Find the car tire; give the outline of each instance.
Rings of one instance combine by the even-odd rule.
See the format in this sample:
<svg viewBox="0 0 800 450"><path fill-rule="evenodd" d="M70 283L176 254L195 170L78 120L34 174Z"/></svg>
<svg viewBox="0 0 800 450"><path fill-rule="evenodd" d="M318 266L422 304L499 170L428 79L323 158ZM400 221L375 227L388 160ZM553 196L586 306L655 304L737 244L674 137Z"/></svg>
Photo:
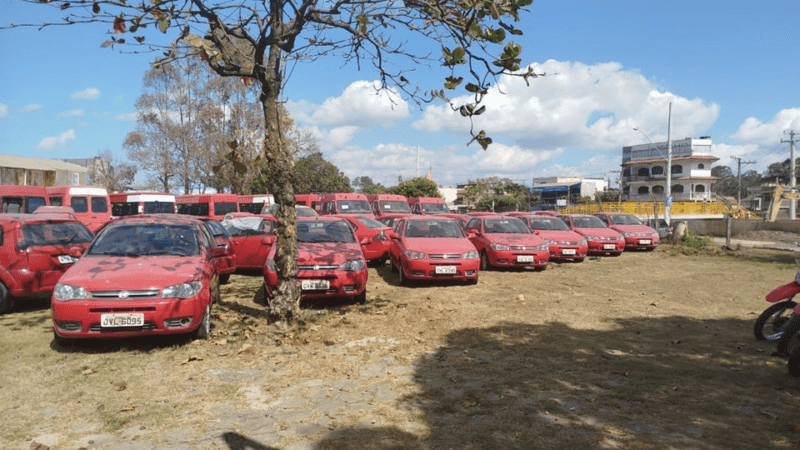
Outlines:
<svg viewBox="0 0 800 450"><path fill-rule="evenodd" d="M800 350L796 350L790 357L788 361L788 370L791 376L796 377L800 377Z"/></svg>
<svg viewBox="0 0 800 450"><path fill-rule="evenodd" d="M583 262L585 258L575 258L572 260L576 263L580 263Z"/></svg>
<svg viewBox="0 0 800 450"><path fill-rule="evenodd" d="M789 321L784 327L782 336L777 340L777 353L781 355L788 356L792 354L794 350L800 348L800 316L793 315Z"/></svg>
<svg viewBox="0 0 800 450"><path fill-rule="evenodd" d="M756 340L776 341L782 336L784 328L791 317L792 311L798 304L791 300L786 300L772 305L763 311L759 317L755 321L753 330Z"/></svg>
<svg viewBox="0 0 800 450"><path fill-rule="evenodd" d="M367 299L366 294L366 288L363 292L354 298L357 303L362 305L366 303Z"/></svg>
<svg viewBox="0 0 800 450"><path fill-rule="evenodd" d="M467 284L472 285L477 285L479 280L479 275L476 275L473 279L469 279L467 282Z"/></svg>
<svg viewBox="0 0 800 450"><path fill-rule="evenodd" d="M219 282L221 285L225 285L229 283L230 279L230 274L221 274L219 277Z"/></svg>
<svg viewBox="0 0 800 450"><path fill-rule="evenodd" d="M255 294L253 300L255 304L261 305L267 307L269 300L265 284L262 284Z"/></svg>
<svg viewBox="0 0 800 450"><path fill-rule="evenodd" d="M210 338L210 314L211 304L209 303L206 308L202 319L197 329L192 332L192 338L195 340L206 340Z"/></svg>
<svg viewBox="0 0 800 450"><path fill-rule="evenodd" d="M390 272L392 273L396 273L397 271L397 266L395 266L394 259L391 259L390 262Z"/></svg>
<svg viewBox="0 0 800 450"><path fill-rule="evenodd" d="M399 285L403 286L407 286L409 283L409 281L406 276L403 269L402 265L399 265L398 270L398 281Z"/></svg>
<svg viewBox="0 0 800 450"><path fill-rule="evenodd" d="M13 299L11 297L5 285L0 281L0 314L4 314L12 310L14 305Z"/></svg>
<svg viewBox="0 0 800 450"><path fill-rule="evenodd" d="M485 251L482 251L480 255L480 270L483 271L488 270L490 267L488 256Z"/></svg>

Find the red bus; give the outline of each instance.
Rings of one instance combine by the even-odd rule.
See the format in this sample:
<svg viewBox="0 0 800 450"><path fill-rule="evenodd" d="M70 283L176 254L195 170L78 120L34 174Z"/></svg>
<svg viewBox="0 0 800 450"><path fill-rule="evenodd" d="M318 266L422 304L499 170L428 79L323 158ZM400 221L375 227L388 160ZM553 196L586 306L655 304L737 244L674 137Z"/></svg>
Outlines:
<svg viewBox="0 0 800 450"><path fill-rule="evenodd" d="M170 193L160 192L129 192L127 193L114 193L109 195L113 217L118 217L130 215L147 214L175 214L175 195Z"/></svg>
<svg viewBox="0 0 800 450"><path fill-rule="evenodd" d="M225 215L232 212L239 212L239 198L237 194L221 193L214 194L182 195L176 195L176 213L197 216L208 219L223 220Z"/></svg>
<svg viewBox="0 0 800 450"><path fill-rule="evenodd" d="M111 219L111 209L109 196L105 188L88 186L54 186L52 187L45 187L49 198L49 205L54 206L71 206L79 220L87 226L92 232L96 232L99 228Z"/></svg>
<svg viewBox="0 0 800 450"><path fill-rule="evenodd" d="M270 205L275 203L273 195L269 194L254 194L250 195L238 195L239 212L248 212L254 214L260 214L264 207L269 207Z"/></svg>
<svg viewBox="0 0 800 450"><path fill-rule="evenodd" d="M0 185L0 203L2 207L0 212L14 214L19 213L32 214L38 207L48 205L47 189L43 186L17 185Z"/></svg>

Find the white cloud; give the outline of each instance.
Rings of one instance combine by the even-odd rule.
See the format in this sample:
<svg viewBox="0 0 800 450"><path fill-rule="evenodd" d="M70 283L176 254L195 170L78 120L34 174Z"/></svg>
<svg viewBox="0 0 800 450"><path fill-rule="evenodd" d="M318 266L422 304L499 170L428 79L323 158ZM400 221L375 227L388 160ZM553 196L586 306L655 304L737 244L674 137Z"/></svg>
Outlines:
<svg viewBox="0 0 800 450"><path fill-rule="evenodd" d="M76 132L72 129L71 129L55 137L47 137L42 139L36 146L37 149L46 150L50 150L57 147L61 147L65 146L68 142L76 137Z"/></svg>
<svg viewBox="0 0 800 450"><path fill-rule="evenodd" d="M83 110L78 108L79 109L74 109L60 113L60 117L67 118L71 118L82 117L84 116L84 112Z"/></svg>
<svg viewBox="0 0 800 450"><path fill-rule="evenodd" d="M530 86L517 77L503 77L484 99L488 110L476 119L476 130L484 129L491 136L506 134L520 146L532 148L559 146L576 146L604 151L617 150L642 138L633 128L639 126L653 141L666 140L669 105L672 101L673 132L677 137L697 136L710 127L718 118L719 106L699 99L690 100L671 93L662 93L649 81L636 71L626 70L618 63L585 64L550 60L542 64L532 64L533 71L549 75L530 80ZM431 131L464 130L468 125L467 121L447 105L436 105L426 109L422 117L412 125L417 129ZM462 102L470 99L463 96L453 101Z"/></svg>
<svg viewBox="0 0 800 450"><path fill-rule="evenodd" d="M41 110L44 107L40 104L27 104L29 105L25 105L19 110L23 113L29 113Z"/></svg>
<svg viewBox="0 0 800 450"><path fill-rule="evenodd" d="M137 119L137 113L135 112L130 112L128 113L119 114L114 118L118 121L127 122L135 122Z"/></svg>
<svg viewBox="0 0 800 450"><path fill-rule="evenodd" d="M318 124L334 126L356 126L362 128L380 126L388 126L397 120L401 120L409 116L408 103L392 90L379 90L379 82L361 81L352 82L339 97L332 97L327 99L320 105L314 105L308 102L294 102L287 105L293 119L299 123Z"/></svg>
<svg viewBox="0 0 800 450"><path fill-rule="evenodd" d="M6 104L2 103L0 103L0 118L4 118L8 116L8 107Z"/></svg>
<svg viewBox="0 0 800 450"><path fill-rule="evenodd" d="M734 135L734 138L747 143L754 143L766 146L773 146L782 139L789 139L785 132L791 130L800 130L800 108L793 108L779 111L774 117L767 122L763 122L755 117L751 117L747 118Z"/></svg>
<svg viewBox="0 0 800 450"><path fill-rule="evenodd" d="M71 99L76 100L97 99L96 98L100 97L100 90L96 88L88 88L81 91L74 92L70 96Z"/></svg>

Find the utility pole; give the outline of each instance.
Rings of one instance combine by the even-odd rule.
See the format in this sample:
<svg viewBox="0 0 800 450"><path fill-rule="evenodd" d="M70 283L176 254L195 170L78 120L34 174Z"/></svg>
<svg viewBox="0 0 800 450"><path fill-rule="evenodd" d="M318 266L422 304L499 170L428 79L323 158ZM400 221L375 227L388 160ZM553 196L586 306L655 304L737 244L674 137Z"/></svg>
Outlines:
<svg viewBox="0 0 800 450"><path fill-rule="evenodd" d="M665 221L669 226L671 222L670 213L670 208L672 203L671 182L672 149L671 130L671 116L672 104L670 101L669 105L668 128L667 155L666 187L666 197L664 213L665 211Z"/></svg>
<svg viewBox="0 0 800 450"><path fill-rule="evenodd" d="M794 193L796 186L796 173L795 150L795 143L797 140L795 137L798 133L793 130L788 131L790 137L789 141L781 139L781 143L788 142L790 143L790 192ZM796 216L796 199L790 198L790 205L789 220L795 220ZM784 134L788 133L785 130Z"/></svg>
<svg viewBox="0 0 800 450"><path fill-rule="evenodd" d="M738 166L737 175L738 183L737 204L741 206L741 190L742 186L741 175L741 169L743 165L755 164L755 161L742 161L742 158L733 156L730 158L737 160Z"/></svg>

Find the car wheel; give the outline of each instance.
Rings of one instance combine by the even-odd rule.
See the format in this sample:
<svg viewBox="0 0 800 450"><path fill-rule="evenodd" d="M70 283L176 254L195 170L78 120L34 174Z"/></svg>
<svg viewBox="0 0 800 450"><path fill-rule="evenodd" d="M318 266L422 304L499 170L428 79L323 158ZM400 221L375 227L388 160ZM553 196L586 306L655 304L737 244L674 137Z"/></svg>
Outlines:
<svg viewBox="0 0 800 450"><path fill-rule="evenodd" d="M10 296L8 290L3 283L0 283L0 315L9 312L13 307L13 301Z"/></svg>
<svg viewBox="0 0 800 450"><path fill-rule="evenodd" d="M390 262L390 272L392 273L396 273L397 271L397 266L395 266L394 259L391 259Z"/></svg>
<svg viewBox="0 0 800 450"><path fill-rule="evenodd" d="M489 262L488 257L485 251L482 251L480 257L480 270L485 271L483 270L488 270L490 266Z"/></svg>
<svg viewBox="0 0 800 450"><path fill-rule="evenodd" d="M225 285L229 283L230 278L230 274L222 274L219 276L219 280L220 284Z"/></svg>
<svg viewBox="0 0 800 450"><path fill-rule="evenodd" d="M56 346L61 347L66 347L70 346L72 339L68 339L60 336L56 333L55 329L53 329L53 340Z"/></svg>
<svg viewBox="0 0 800 450"><path fill-rule="evenodd" d="M790 357L788 363L788 370L790 374L794 377L800 377L800 350L796 350Z"/></svg>
<svg viewBox="0 0 800 450"><path fill-rule="evenodd" d="M797 305L795 301L787 300L772 305L763 311L759 317L755 321L753 330L756 340L776 341L783 335L783 329L791 317L792 311Z"/></svg>
<svg viewBox="0 0 800 450"><path fill-rule="evenodd" d="M198 328L194 330L192 335L193 339L198 340L206 340L210 338L210 311L211 307L210 302L207 306L203 317Z"/></svg>
<svg viewBox="0 0 800 450"><path fill-rule="evenodd" d="M575 263L579 263L584 261L584 258L574 258L573 260Z"/></svg>
<svg viewBox="0 0 800 450"><path fill-rule="evenodd" d="M367 300L366 295L366 288L363 292L354 298L357 303L362 304L362 305L366 303Z"/></svg>
<svg viewBox="0 0 800 450"><path fill-rule="evenodd" d="M255 304L261 305L266 307L268 304L268 296L267 292L266 285L262 283L262 284L255 294L253 300Z"/></svg>
<svg viewBox="0 0 800 450"><path fill-rule="evenodd" d="M476 275L473 279L469 279L467 282L467 284L472 285L477 285L478 283L478 281L479 275Z"/></svg>
<svg viewBox="0 0 800 450"><path fill-rule="evenodd" d="M405 275L402 265L398 265L398 280L400 285L408 285L408 281L409 281Z"/></svg>

